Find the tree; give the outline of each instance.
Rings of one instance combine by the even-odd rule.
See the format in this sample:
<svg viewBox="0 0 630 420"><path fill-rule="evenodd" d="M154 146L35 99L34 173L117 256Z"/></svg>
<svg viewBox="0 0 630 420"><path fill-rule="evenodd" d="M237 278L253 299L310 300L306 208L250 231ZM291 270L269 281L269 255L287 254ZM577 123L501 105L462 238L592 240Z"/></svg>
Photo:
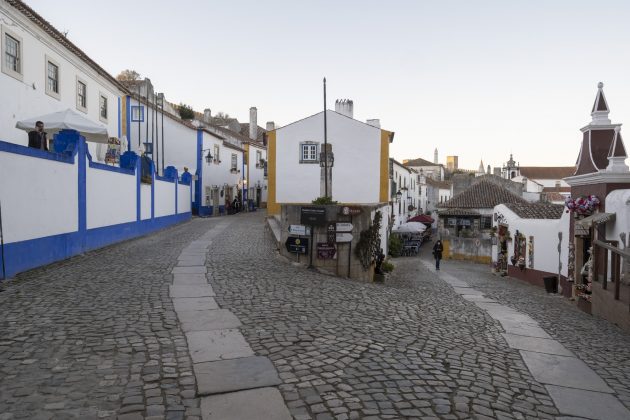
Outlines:
<svg viewBox="0 0 630 420"><path fill-rule="evenodd" d="M122 71L115 77L119 81L135 81L140 79L141 75L137 72L134 70L127 69Z"/></svg>
<svg viewBox="0 0 630 420"><path fill-rule="evenodd" d="M194 111L191 106L181 103L180 103L178 107L178 110L181 118L185 120L190 120L194 119L195 116Z"/></svg>

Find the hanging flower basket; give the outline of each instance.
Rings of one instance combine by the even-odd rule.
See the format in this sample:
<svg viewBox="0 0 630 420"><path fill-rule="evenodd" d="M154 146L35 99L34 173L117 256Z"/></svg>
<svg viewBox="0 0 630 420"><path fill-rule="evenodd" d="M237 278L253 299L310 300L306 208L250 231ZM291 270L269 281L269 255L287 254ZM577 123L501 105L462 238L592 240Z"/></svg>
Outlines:
<svg viewBox="0 0 630 420"><path fill-rule="evenodd" d="M575 217L583 217L591 215L595 210L599 208L600 202L599 198L593 194L588 196L583 196L576 198L569 197L565 200L565 204L567 211L573 213Z"/></svg>

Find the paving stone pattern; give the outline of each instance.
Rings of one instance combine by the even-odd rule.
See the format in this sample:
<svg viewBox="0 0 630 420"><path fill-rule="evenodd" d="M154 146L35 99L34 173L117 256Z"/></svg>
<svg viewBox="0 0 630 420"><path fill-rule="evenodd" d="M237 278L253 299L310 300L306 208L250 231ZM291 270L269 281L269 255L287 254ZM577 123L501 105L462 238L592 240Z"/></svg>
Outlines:
<svg viewBox="0 0 630 420"><path fill-rule="evenodd" d="M200 416L199 399L195 397L195 379L184 333L179 325L169 293L172 269L182 248L210 228L215 221L208 219L197 219L149 236L99 250L17 276L16 281L0 283L0 419L139 419L143 418L196 419Z"/></svg>
<svg viewBox="0 0 630 420"><path fill-rule="evenodd" d="M460 298L450 286L439 280L415 258L403 259L395 273L384 285L363 283L329 276L294 265L276 254L270 234L266 234L261 214L233 216L242 219L214 239L207 258L208 275L219 306L234 313L243 324L240 328L255 354L268 357L275 365L283 382L279 388L294 419L474 418L483 419L555 418L558 412L544 386L534 380L518 351L508 346L500 325L473 303Z"/></svg>
<svg viewBox="0 0 630 420"><path fill-rule="evenodd" d="M558 341L597 373L615 393L618 398L630 410L630 362L628 350L630 346L630 336L611 323L580 311L574 304L567 299L552 294L548 295L543 288L533 286L517 279L491 275L487 266L450 261L445 261L443 270L467 281L475 288L483 292L487 297L495 299L532 317L554 339Z"/></svg>

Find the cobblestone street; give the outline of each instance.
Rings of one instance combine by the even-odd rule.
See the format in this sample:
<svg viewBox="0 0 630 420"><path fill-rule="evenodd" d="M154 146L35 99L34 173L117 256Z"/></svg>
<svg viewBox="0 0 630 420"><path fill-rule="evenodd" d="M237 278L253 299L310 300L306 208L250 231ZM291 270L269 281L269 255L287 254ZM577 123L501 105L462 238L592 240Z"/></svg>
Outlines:
<svg viewBox="0 0 630 420"><path fill-rule="evenodd" d="M271 358L283 382L278 388L295 419L478 418L518 419L555 418L560 415L545 387L534 379L518 351L508 346L500 324L472 302L465 300L421 261L430 257L429 246L421 247L421 256L394 259L396 269L384 284L369 284L329 276L298 266L277 255L262 212L212 219L197 219L151 236L113 246L18 276L15 281L0 286L0 420L16 418L122 418L197 418L200 414L189 350L169 296L170 273L182 248L220 223L230 223L213 238L206 261L208 276L220 307L232 311L242 323L241 330L255 354ZM489 297L530 315L554 338L562 343L600 375L625 405L630 407L630 368L627 355L630 337L609 324L578 311L570 303L527 284L490 275L486 266L444 261L443 272L466 281Z"/></svg>

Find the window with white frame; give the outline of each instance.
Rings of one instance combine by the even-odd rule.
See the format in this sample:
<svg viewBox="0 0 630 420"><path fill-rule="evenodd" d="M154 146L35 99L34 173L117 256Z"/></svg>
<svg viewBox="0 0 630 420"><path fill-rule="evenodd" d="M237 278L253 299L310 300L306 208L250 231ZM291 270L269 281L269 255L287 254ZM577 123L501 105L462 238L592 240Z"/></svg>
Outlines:
<svg viewBox="0 0 630 420"><path fill-rule="evenodd" d="M300 145L300 163L318 163L318 144L314 142L301 142Z"/></svg>
<svg viewBox="0 0 630 420"><path fill-rule="evenodd" d="M231 170L237 170L237 154L231 154Z"/></svg>
<svg viewBox="0 0 630 420"><path fill-rule="evenodd" d="M14 33L8 30L3 25L2 30L2 72L11 76L21 81L23 77L22 60L22 38L18 36Z"/></svg>
<svg viewBox="0 0 630 420"><path fill-rule="evenodd" d="M84 112L87 112L87 83L81 79L77 78L76 83L76 105L78 109Z"/></svg>
<svg viewBox="0 0 630 420"><path fill-rule="evenodd" d="M46 93L51 96L60 99L60 67L58 63L50 57L46 56Z"/></svg>
<svg viewBox="0 0 630 420"><path fill-rule="evenodd" d="M220 156L219 154L220 150L220 146L218 145L214 145L214 156L213 154L214 159L214 163L219 164L220 162Z"/></svg>
<svg viewBox="0 0 630 420"><path fill-rule="evenodd" d="M101 93L99 96L99 117L101 121L106 122L107 122L108 118L108 100L107 96Z"/></svg>

